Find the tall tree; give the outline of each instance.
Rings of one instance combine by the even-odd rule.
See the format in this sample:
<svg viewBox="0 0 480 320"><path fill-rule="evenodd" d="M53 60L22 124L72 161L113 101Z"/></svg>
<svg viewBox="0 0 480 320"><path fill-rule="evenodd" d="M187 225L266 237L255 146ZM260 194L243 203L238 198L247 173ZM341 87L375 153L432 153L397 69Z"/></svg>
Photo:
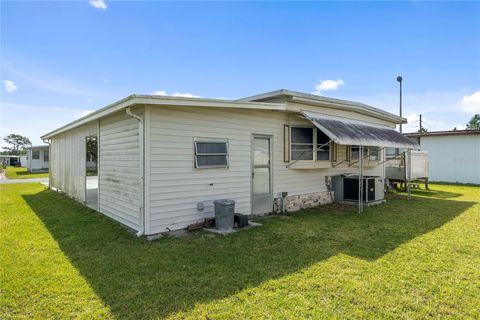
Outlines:
<svg viewBox="0 0 480 320"><path fill-rule="evenodd" d="M471 119L466 125L467 129L480 129L480 114L475 114Z"/></svg>
<svg viewBox="0 0 480 320"><path fill-rule="evenodd" d="M7 145L2 148L6 150L7 150L8 153L12 155L18 155L25 152L25 148L30 145L31 145L31 141L26 137L21 135L15 134L9 134L9 135L3 138L3 139Z"/></svg>

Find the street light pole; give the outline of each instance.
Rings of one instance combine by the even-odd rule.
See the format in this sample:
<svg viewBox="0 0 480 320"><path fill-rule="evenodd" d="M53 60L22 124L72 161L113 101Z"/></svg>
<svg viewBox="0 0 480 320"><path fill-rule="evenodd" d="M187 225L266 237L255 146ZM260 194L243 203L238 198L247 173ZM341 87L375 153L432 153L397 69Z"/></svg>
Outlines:
<svg viewBox="0 0 480 320"><path fill-rule="evenodd" d="M399 81L400 87L400 97L399 101L400 113L400 117L402 117L402 84L403 78L400 76L399 75L396 79L398 83ZM400 133L402 133L402 125L401 123L399 127Z"/></svg>

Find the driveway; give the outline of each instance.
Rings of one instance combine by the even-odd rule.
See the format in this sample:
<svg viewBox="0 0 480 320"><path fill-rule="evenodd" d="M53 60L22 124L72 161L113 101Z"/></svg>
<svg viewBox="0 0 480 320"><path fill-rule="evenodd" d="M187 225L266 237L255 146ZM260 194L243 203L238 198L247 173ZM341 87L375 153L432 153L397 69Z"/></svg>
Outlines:
<svg viewBox="0 0 480 320"><path fill-rule="evenodd" d="M48 186L49 180L49 178L32 178L28 179L0 179L0 184L8 184L27 183L41 183L47 186Z"/></svg>

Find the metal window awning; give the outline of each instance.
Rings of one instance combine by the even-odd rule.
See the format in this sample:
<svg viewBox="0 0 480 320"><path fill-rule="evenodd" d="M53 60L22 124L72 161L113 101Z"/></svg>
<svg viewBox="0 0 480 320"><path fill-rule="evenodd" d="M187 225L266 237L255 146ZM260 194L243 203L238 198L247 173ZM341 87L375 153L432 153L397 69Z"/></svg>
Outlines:
<svg viewBox="0 0 480 320"><path fill-rule="evenodd" d="M381 147L388 147L408 149L419 148L418 144L409 139L390 127L367 123L361 121L316 113L308 111L301 111L301 114L311 121L314 125L328 136L332 140L337 144L346 145L376 146Z"/></svg>

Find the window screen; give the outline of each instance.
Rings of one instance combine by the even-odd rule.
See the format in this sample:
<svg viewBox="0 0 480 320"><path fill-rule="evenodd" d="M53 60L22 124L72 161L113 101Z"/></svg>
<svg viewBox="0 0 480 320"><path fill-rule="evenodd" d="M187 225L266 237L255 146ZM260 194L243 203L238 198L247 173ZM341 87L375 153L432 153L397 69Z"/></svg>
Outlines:
<svg viewBox="0 0 480 320"><path fill-rule="evenodd" d="M380 156L380 148L376 147L370 147L369 150L369 160L371 160L375 161L379 160Z"/></svg>
<svg viewBox="0 0 480 320"><path fill-rule="evenodd" d="M49 152L50 151L46 150L44 152L44 161L48 162L49 160Z"/></svg>
<svg viewBox="0 0 480 320"><path fill-rule="evenodd" d="M322 132L322 131L317 129L317 160L330 160L330 146L329 144L325 145L324 144L329 142L330 141L329 137Z"/></svg>
<svg viewBox="0 0 480 320"><path fill-rule="evenodd" d="M313 128L291 128L291 160L313 160Z"/></svg>
<svg viewBox="0 0 480 320"><path fill-rule="evenodd" d="M221 168L228 167L228 151L227 142L195 141L195 168Z"/></svg>
<svg viewBox="0 0 480 320"><path fill-rule="evenodd" d="M40 151L38 150L32 150L32 159L38 160L39 158L40 160Z"/></svg>
<svg viewBox="0 0 480 320"><path fill-rule="evenodd" d="M355 161L361 159L359 158L360 152L360 147L358 146L352 146L351 148L350 155L350 159L351 161ZM367 155L368 149L367 147L363 147L363 156L364 160Z"/></svg>
<svg viewBox="0 0 480 320"><path fill-rule="evenodd" d="M397 148L392 148L390 147L385 149L386 151L386 155L389 156L395 156L399 154L399 149Z"/></svg>

